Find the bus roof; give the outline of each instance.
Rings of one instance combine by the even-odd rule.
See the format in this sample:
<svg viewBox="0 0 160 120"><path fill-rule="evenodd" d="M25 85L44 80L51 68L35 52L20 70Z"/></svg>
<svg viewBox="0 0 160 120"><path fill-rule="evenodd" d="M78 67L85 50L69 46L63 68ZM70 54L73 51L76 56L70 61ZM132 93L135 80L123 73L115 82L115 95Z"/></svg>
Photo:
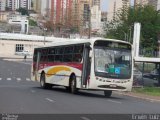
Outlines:
<svg viewBox="0 0 160 120"><path fill-rule="evenodd" d="M131 44L125 41L115 39L101 38L97 38L83 39L75 39L61 38L63 39L58 39L58 41L55 39L53 42L49 43L49 45L38 47L36 48L42 48L56 46L65 45L78 44L85 43L89 43L93 44L96 40L100 40L109 41L117 42L129 44L131 45Z"/></svg>

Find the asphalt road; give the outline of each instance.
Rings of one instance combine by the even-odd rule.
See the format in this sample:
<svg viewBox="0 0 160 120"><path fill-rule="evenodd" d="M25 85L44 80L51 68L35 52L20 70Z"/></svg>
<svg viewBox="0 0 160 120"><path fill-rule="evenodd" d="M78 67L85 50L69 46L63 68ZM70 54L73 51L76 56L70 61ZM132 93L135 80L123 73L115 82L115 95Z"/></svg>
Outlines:
<svg viewBox="0 0 160 120"><path fill-rule="evenodd" d="M106 98L103 96L103 92L91 91L81 91L76 95L71 94L66 91L64 87L55 87L51 90L47 90L41 89L39 83L30 80L30 74L31 66L30 62L19 62L5 61L0 58L0 113L4 113L25 114L134 114L145 113L143 114L152 113L160 113L160 102L155 102L149 101L123 95L114 93L111 98Z"/></svg>

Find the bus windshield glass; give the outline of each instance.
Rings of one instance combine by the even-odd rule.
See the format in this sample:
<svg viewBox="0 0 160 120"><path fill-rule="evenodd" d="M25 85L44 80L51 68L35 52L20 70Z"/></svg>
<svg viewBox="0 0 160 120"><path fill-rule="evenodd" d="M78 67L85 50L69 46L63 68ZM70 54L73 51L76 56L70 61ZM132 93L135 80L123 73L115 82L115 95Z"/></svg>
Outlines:
<svg viewBox="0 0 160 120"><path fill-rule="evenodd" d="M129 79L131 76L131 66L132 68L131 62L132 64L131 57L131 48L129 44L124 44L123 46L121 42L120 44L111 42L110 43L106 42L109 44L99 44L95 43L94 49L95 57L95 70L96 76L99 76L109 78L125 79Z"/></svg>

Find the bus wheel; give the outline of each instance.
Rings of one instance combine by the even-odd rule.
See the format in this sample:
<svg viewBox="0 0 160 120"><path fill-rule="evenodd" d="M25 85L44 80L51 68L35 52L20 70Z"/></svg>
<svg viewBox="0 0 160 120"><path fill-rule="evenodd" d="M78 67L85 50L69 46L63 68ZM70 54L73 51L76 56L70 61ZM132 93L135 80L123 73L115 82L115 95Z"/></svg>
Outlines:
<svg viewBox="0 0 160 120"><path fill-rule="evenodd" d="M40 86L44 89L51 89L52 87L52 85L51 84L47 84L45 81L45 73L42 73L40 79Z"/></svg>
<svg viewBox="0 0 160 120"><path fill-rule="evenodd" d="M70 89L71 93L76 94L78 90L76 87L76 78L77 77L73 76L72 75L70 85Z"/></svg>
<svg viewBox="0 0 160 120"><path fill-rule="evenodd" d="M110 90L105 90L104 93L105 97L111 97L112 93L112 91Z"/></svg>

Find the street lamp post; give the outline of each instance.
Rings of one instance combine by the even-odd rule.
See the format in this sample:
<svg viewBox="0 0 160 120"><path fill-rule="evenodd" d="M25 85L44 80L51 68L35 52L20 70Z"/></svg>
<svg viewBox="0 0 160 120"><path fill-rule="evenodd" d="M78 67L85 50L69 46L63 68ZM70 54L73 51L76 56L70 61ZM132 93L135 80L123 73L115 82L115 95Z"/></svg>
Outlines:
<svg viewBox="0 0 160 120"><path fill-rule="evenodd" d="M127 34L123 31L122 31L124 34L124 40L127 41Z"/></svg>
<svg viewBox="0 0 160 120"><path fill-rule="evenodd" d="M45 28L43 29L44 33L44 44L45 46L45 41L46 37L45 39L46 35L47 28Z"/></svg>
<svg viewBox="0 0 160 120"><path fill-rule="evenodd" d="M89 19L89 33L88 37L90 40L91 36L91 10L89 5L88 11L89 17L88 15Z"/></svg>

